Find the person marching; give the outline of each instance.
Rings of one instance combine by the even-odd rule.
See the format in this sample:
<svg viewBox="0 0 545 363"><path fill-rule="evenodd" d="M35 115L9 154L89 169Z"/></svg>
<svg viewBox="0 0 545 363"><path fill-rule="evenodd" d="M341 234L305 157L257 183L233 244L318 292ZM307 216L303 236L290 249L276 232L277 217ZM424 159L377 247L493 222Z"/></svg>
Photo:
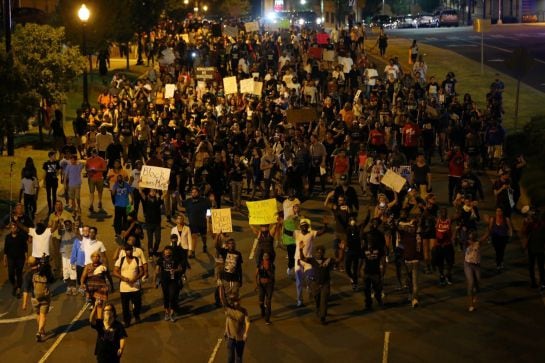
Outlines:
<svg viewBox="0 0 545 363"><path fill-rule="evenodd" d="M270 325L272 294L273 296L275 277L275 265L268 252L264 252L258 264L256 272L256 289L259 293L259 301L261 312L261 316L265 318L266 325Z"/></svg>

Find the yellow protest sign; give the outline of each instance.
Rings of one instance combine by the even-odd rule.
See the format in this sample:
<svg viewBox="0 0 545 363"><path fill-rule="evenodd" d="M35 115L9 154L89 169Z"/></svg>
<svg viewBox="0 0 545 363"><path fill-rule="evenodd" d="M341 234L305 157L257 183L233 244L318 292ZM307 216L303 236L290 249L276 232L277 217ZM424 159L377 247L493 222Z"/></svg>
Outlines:
<svg viewBox="0 0 545 363"><path fill-rule="evenodd" d="M170 175L170 169L166 168L144 165L141 171L139 184L139 188L147 188L161 190L168 190L168 187Z"/></svg>
<svg viewBox="0 0 545 363"><path fill-rule="evenodd" d="M251 201L246 202L249 212L249 225L258 225L276 223L277 219L277 204L275 199L266 199L268 200L255 201L249 202Z"/></svg>
<svg viewBox="0 0 545 363"><path fill-rule="evenodd" d="M212 229L214 234L219 233L226 232L230 233L233 232L232 226L231 209L229 208L224 208L220 209L212 209L211 211Z"/></svg>
<svg viewBox="0 0 545 363"><path fill-rule="evenodd" d="M223 78L224 89L224 93L227 95L230 94L234 94L238 93L238 89L237 80L235 76L230 76L232 77L227 77Z"/></svg>
<svg viewBox="0 0 545 363"><path fill-rule="evenodd" d="M390 170L387 170L385 174L381 180L381 183L398 193L401 191L404 186L406 182L405 178L404 178L400 175L389 169Z"/></svg>

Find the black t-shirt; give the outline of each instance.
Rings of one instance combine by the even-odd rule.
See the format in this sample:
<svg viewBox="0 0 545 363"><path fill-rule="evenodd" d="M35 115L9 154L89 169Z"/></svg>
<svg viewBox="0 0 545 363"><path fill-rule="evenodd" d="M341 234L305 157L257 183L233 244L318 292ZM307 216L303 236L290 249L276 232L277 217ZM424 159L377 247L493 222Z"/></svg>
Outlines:
<svg viewBox="0 0 545 363"><path fill-rule="evenodd" d="M45 176L46 182L54 182L58 180L58 173L61 168L60 163L58 160L53 161L49 160L45 162L44 163L42 168L45 172Z"/></svg>
<svg viewBox="0 0 545 363"><path fill-rule="evenodd" d="M6 235L5 239L4 252L8 259L15 260L24 260L26 254L28 250L27 241L28 237L22 232L18 232L14 237L11 233Z"/></svg>
<svg viewBox="0 0 545 363"><path fill-rule="evenodd" d="M120 360L117 353L120 348L120 340L128 336L122 324L115 320L108 330L106 330L102 319L97 319L94 325L90 325L97 331L97 339L95 349L95 354L97 357L98 361L105 362L119 362Z"/></svg>
<svg viewBox="0 0 545 363"><path fill-rule="evenodd" d="M427 174L431 172L429 165L427 164L421 167L416 164L414 164L412 168L412 170L414 174L414 183L417 185L428 185Z"/></svg>
<svg viewBox="0 0 545 363"><path fill-rule="evenodd" d="M162 199L157 197L153 198L148 197L142 201L144 212L145 210L145 219L147 224L161 224L161 206L163 203Z"/></svg>
<svg viewBox="0 0 545 363"><path fill-rule="evenodd" d="M365 241L363 248L365 263L364 272L367 274L380 274L380 266L381 260L384 255L384 247L385 245L378 240L373 241Z"/></svg>

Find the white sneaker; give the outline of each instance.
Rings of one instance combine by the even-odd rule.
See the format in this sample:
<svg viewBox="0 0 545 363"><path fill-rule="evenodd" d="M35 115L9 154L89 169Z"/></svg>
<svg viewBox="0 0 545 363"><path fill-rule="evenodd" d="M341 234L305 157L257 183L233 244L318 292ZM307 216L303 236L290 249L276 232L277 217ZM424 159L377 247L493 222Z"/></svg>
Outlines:
<svg viewBox="0 0 545 363"><path fill-rule="evenodd" d="M287 268L286 272L288 277L290 277L292 275L293 269L294 268Z"/></svg>
<svg viewBox="0 0 545 363"><path fill-rule="evenodd" d="M419 303L417 299L412 299L412 307L414 308L418 307Z"/></svg>
<svg viewBox="0 0 545 363"><path fill-rule="evenodd" d="M469 312L473 312L475 309L475 307L474 306L470 306L468 310Z"/></svg>
<svg viewBox="0 0 545 363"><path fill-rule="evenodd" d="M297 300L297 307L299 307L303 306L303 304L302 300Z"/></svg>

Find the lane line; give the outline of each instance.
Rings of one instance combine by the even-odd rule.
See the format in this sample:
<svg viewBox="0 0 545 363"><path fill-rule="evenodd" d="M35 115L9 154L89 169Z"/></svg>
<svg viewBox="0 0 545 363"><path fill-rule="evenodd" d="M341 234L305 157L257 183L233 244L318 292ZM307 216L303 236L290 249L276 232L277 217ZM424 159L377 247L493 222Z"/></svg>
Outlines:
<svg viewBox="0 0 545 363"><path fill-rule="evenodd" d="M389 344L390 336L390 332L388 331L385 332L384 343L383 352L382 363L388 363Z"/></svg>
<svg viewBox="0 0 545 363"><path fill-rule="evenodd" d="M210 357L208 361L208 363L213 363L214 361L220 345L223 340L222 338L219 338Z"/></svg>
<svg viewBox="0 0 545 363"><path fill-rule="evenodd" d="M80 319L83 314L88 308L89 304L87 303L86 303L79 312L72 320L68 326L62 334L58 337L54 343L50 348L42 357L39 361L38 363L44 363L58 346L61 342L63 339L72 328L75 322Z"/></svg>
<svg viewBox="0 0 545 363"><path fill-rule="evenodd" d="M22 322L36 319L36 314L32 313L30 314L25 316L14 318L4 319L0 319L0 324L6 324ZM53 308L53 306L50 306L49 311L50 312ZM8 313L3 313L0 317L5 315Z"/></svg>

